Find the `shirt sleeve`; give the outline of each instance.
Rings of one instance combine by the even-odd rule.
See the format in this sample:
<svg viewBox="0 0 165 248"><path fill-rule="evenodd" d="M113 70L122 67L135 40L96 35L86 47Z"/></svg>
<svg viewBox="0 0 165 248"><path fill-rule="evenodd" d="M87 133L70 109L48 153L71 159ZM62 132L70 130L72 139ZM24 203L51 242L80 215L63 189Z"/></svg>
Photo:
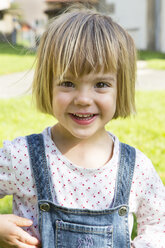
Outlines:
<svg viewBox="0 0 165 248"><path fill-rule="evenodd" d="M5 141L3 144L3 148L0 149L0 198L4 197L6 195L11 195L14 193L15 183L15 178L13 169L11 161L12 161L12 157L11 153L12 147L12 143L9 141Z"/></svg>
<svg viewBox="0 0 165 248"><path fill-rule="evenodd" d="M136 238L132 242L133 247L138 248L165 248L165 188L160 178L156 172L150 160L145 157L141 162L137 164L138 169L137 170L133 182L135 186L133 189L136 193L135 194L136 196L137 206L135 214L137 218L138 228L138 234Z"/></svg>

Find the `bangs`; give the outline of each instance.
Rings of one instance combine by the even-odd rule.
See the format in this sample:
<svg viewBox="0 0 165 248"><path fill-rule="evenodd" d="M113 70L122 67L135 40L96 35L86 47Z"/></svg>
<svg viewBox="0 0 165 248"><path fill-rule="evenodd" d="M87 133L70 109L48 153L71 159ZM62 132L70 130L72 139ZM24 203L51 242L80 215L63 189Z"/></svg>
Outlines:
<svg viewBox="0 0 165 248"><path fill-rule="evenodd" d="M58 37L58 39L54 39L52 45L53 53L49 53L53 55L52 68L52 72L55 77L61 76L60 77L61 80L68 71L70 73L76 77L88 74L93 71L99 72L101 71L106 72L110 72L114 73L117 71L119 47L117 39L114 39L114 34L113 25L106 20L102 16L94 15L87 15L82 13L77 16L76 13L72 14L71 18L67 18L68 20L66 23L63 19L63 24L54 37ZM70 14L66 13L66 17Z"/></svg>

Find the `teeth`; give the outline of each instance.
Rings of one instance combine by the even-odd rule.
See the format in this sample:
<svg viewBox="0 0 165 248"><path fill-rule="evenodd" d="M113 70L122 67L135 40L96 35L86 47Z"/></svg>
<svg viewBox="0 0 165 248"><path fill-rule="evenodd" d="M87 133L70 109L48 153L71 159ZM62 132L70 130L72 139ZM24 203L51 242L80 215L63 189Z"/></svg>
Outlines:
<svg viewBox="0 0 165 248"><path fill-rule="evenodd" d="M82 117L87 118L88 117L92 117L94 115L92 114L83 114L85 115L79 114L73 114L76 116L81 118Z"/></svg>

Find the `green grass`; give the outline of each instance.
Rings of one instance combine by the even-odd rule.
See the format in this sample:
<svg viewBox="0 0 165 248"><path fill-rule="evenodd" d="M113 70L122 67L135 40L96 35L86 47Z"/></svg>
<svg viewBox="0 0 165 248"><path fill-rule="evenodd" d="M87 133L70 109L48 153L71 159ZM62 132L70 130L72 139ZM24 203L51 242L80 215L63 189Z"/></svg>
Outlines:
<svg viewBox="0 0 165 248"><path fill-rule="evenodd" d="M25 48L22 46L17 46L19 45L14 46L4 43L0 43L0 75L2 75L17 72L28 70L33 67L35 59L35 53L29 49Z"/></svg>
<svg viewBox="0 0 165 248"><path fill-rule="evenodd" d="M128 119L122 120L115 120L109 123L106 127L117 135L121 141L128 143L134 146L146 154L152 161L158 173L161 177L165 184L165 169L164 165L165 161L165 130L164 126L165 120L165 113L164 109L165 103L165 91L161 92L158 91L154 92L137 92L136 96L137 108L137 115Z"/></svg>
<svg viewBox="0 0 165 248"><path fill-rule="evenodd" d="M134 146L144 152L152 161L157 171L164 183L165 183L165 144L164 146L165 134L164 124L165 122L165 114L164 110L165 102L165 91L157 92L137 92L136 96L137 108L137 116L122 120L120 119L111 121L107 126L107 130L111 131L118 136L120 140ZM6 139L11 140L18 136L25 135L35 132L40 132L47 126L52 126L56 121L53 117L37 112L31 102L31 97L29 96L15 99L0 100L0 121L1 125L0 132L0 148L2 145L2 141ZM12 213L12 196L8 196L0 201L0 213ZM137 228L137 223L135 222L132 238L136 236Z"/></svg>
<svg viewBox="0 0 165 248"><path fill-rule="evenodd" d="M147 62L147 67L153 69L161 70L165 70L165 54L163 53L158 52L154 51L144 51L140 50L142 51L138 51L138 58L139 60L143 60Z"/></svg>
<svg viewBox="0 0 165 248"><path fill-rule="evenodd" d="M0 213L3 214L7 214L12 213L12 196L6 196L1 200L0 201Z"/></svg>
<svg viewBox="0 0 165 248"><path fill-rule="evenodd" d="M0 126L1 124L0 133L0 148L4 139L8 139L10 140L20 135L27 135L33 132L38 132L42 131L44 127L48 125L52 125L55 121L53 117L37 112L31 100L31 96L25 96L27 97L23 97L12 99L0 99Z"/></svg>

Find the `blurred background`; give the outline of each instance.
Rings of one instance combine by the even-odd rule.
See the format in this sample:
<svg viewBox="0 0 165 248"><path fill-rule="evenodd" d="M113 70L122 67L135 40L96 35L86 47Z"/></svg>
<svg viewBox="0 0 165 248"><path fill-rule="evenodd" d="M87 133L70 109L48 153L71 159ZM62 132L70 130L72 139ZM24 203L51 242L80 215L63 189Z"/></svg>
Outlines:
<svg viewBox="0 0 165 248"><path fill-rule="evenodd" d="M73 0L0 0L0 146L1 148L4 140L11 140L18 136L41 132L47 126L53 126L56 120L53 117L37 112L31 99L31 92L29 90L31 86L34 70L36 50L41 36L44 31L49 19L61 13L73 2L80 2L97 9L101 12L108 14L131 34L135 42L138 52L136 95L137 115L131 118L114 120L107 125L107 129L117 135L121 141L136 147L146 154L152 161L164 184L165 184L165 130L164 126L165 120L165 113L164 109L165 103L165 0L83 0L81 1ZM0 203L0 213L12 213L12 197L6 196ZM132 237L136 237L136 223L135 221Z"/></svg>
<svg viewBox="0 0 165 248"><path fill-rule="evenodd" d="M0 42L8 40L14 44L22 44L31 47L37 46L38 40L45 28L48 19L61 13L67 6L73 2L83 2L84 4L88 4L109 15L120 24L131 34L135 41L137 48L141 50L155 50L165 53L165 0L123 0L125 1L117 0L84 0L80 1L72 0L22 0L0 0Z"/></svg>

